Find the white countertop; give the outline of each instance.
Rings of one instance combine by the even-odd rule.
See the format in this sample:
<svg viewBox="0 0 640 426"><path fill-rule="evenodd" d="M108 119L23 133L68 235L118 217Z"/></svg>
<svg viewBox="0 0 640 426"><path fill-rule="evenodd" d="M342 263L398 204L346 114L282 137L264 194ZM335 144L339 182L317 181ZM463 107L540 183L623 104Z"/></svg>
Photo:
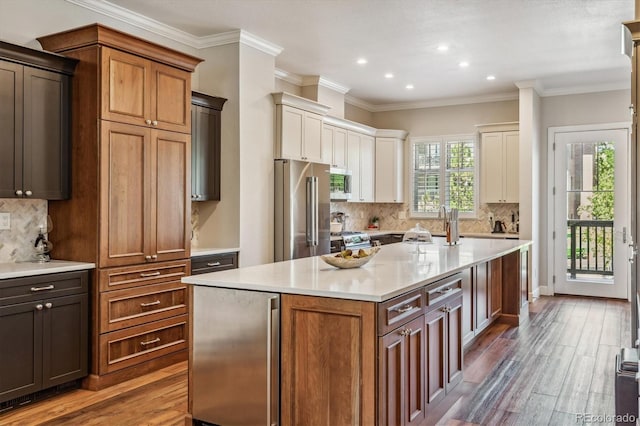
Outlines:
<svg viewBox="0 0 640 426"><path fill-rule="evenodd" d="M15 278L38 275L66 272L95 269L95 263L76 262L57 260L53 260L46 263L25 262L7 263L0 263L0 279L4 279Z"/></svg>
<svg viewBox="0 0 640 426"><path fill-rule="evenodd" d="M181 278L184 283L208 286L328 297L346 299L380 302L391 298L482 262L499 257L531 244L530 241L519 240L466 238L455 246L447 246L443 238L434 238L434 243L422 246L423 253L416 253L416 245L399 243L382 246L378 254L363 267L352 269L338 269L327 264L318 256L205 274Z"/></svg>
<svg viewBox="0 0 640 426"><path fill-rule="evenodd" d="M235 252L239 252L241 250L237 247L231 248L209 248L191 247L191 257L220 254L227 253Z"/></svg>
<svg viewBox="0 0 640 426"><path fill-rule="evenodd" d="M483 238L506 239L519 239L519 234L515 233L494 233L488 232L484 233L478 232L474 233L470 232L464 232L459 235L463 238ZM379 235L398 234L405 234L406 230L401 231L399 230L372 230L368 229L361 232L367 232L372 238ZM430 231L433 236L443 236L445 235L444 231Z"/></svg>

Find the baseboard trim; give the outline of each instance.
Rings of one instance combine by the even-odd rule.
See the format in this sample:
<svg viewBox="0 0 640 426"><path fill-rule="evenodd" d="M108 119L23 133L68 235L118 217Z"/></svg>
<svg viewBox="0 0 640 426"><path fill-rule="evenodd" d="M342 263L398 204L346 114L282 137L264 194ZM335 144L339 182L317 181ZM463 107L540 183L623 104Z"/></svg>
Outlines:
<svg viewBox="0 0 640 426"><path fill-rule="evenodd" d="M553 296L554 294L550 287L545 285L546 286L541 286L538 288L539 292L539 295L548 296Z"/></svg>

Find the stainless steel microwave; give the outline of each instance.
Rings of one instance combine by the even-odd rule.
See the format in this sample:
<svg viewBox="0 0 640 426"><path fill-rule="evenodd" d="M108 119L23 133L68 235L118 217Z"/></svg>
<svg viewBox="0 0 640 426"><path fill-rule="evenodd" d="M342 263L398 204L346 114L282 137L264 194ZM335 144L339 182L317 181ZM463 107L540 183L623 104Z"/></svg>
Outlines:
<svg viewBox="0 0 640 426"><path fill-rule="evenodd" d="M351 195L352 191L351 187L352 177L352 172L348 170L331 167L330 170L330 197L332 201L343 201L351 199Z"/></svg>

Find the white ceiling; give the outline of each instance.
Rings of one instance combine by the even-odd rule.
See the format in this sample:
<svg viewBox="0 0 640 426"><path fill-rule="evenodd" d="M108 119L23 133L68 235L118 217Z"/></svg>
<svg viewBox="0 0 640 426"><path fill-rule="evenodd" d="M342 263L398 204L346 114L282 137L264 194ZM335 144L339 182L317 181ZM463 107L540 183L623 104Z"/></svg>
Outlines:
<svg viewBox="0 0 640 426"><path fill-rule="evenodd" d="M621 54L621 22L634 19L633 0L110 0L114 4L198 37L202 37L241 29L283 48L276 58L276 68L300 76L319 76L350 89L347 95L373 110L398 108L402 105L455 103L455 99L476 100L506 98L517 91L516 82L535 80L541 94L573 93L626 88L630 86L630 59ZM355 64L358 57L366 57L369 63L364 66ZM435 48L441 43L449 45L448 52L440 52ZM457 65L464 60L471 64L463 70ZM394 74L393 80L383 78L388 71ZM485 79L490 73L497 77L493 82ZM414 90L405 90L405 84L414 84Z"/></svg>

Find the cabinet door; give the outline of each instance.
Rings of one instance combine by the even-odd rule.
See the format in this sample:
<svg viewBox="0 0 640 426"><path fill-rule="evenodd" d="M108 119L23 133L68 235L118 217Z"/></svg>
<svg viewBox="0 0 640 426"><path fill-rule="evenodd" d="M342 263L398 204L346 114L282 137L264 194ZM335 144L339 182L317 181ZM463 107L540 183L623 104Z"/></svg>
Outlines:
<svg viewBox="0 0 640 426"><path fill-rule="evenodd" d="M22 115L23 83L23 67L17 64L0 61L0 100L0 130L0 198L10 198L16 196L16 190L22 189L22 166L23 160L22 141L23 119Z"/></svg>
<svg viewBox="0 0 640 426"><path fill-rule="evenodd" d="M505 132L503 135L504 157L504 194L503 198L506 203L519 203L519 134L518 130L513 132Z"/></svg>
<svg viewBox="0 0 640 426"><path fill-rule="evenodd" d="M220 111L200 106L192 105L192 135L191 140L192 144L191 155L191 197L192 201L220 200L220 171L221 165L220 161L221 147Z"/></svg>
<svg viewBox="0 0 640 426"><path fill-rule="evenodd" d="M284 105L281 105L281 123L279 123L281 127L281 150L280 154L282 158L294 159L298 160L303 159L302 143L304 136L304 111Z"/></svg>
<svg viewBox="0 0 640 426"><path fill-rule="evenodd" d="M40 390L42 386L42 317L41 313L42 305L41 300L32 302L0 307L0 344L3 349L0 352L0 401L5 401Z"/></svg>
<svg viewBox="0 0 640 426"><path fill-rule="evenodd" d="M24 107L23 182L22 189L25 194L32 198L54 200L67 199L70 195L69 129L69 77L60 74L28 67L24 67Z"/></svg>
<svg viewBox="0 0 640 426"><path fill-rule="evenodd" d="M504 163L503 159L502 136L501 132L482 133L480 150L481 158L481 175L482 201L485 203L498 203L503 202L503 167Z"/></svg>
<svg viewBox="0 0 640 426"><path fill-rule="evenodd" d="M43 376L43 388L59 385L87 375L88 351L88 294L81 294L45 300L45 308L42 312L44 317L42 338L43 346L42 372Z"/></svg>
<svg viewBox="0 0 640 426"><path fill-rule="evenodd" d="M490 272L488 263L483 263L474 267L475 271L473 285L476 299L475 300L475 334L477 334L489 325L490 321L490 314L491 308L490 303L489 272Z"/></svg>
<svg viewBox="0 0 640 426"><path fill-rule="evenodd" d="M362 202L373 202L375 199L375 148L375 141L373 137L364 135L360 139L360 196Z"/></svg>
<svg viewBox="0 0 640 426"><path fill-rule="evenodd" d="M403 162L402 141L394 138L376 138L375 147L375 202L403 202Z"/></svg>
<svg viewBox="0 0 640 426"><path fill-rule="evenodd" d="M490 261L490 285L489 283L490 291L491 319L493 319L500 315L502 308L502 259L498 258Z"/></svg>
<svg viewBox="0 0 640 426"><path fill-rule="evenodd" d="M352 173L352 197L348 202L358 202L362 201L360 186L361 182L360 175L360 141L361 135L353 132L348 132L347 137L347 167Z"/></svg>
<svg viewBox="0 0 640 426"><path fill-rule="evenodd" d="M463 301L462 324L462 332L464 345L469 342L474 338L475 322L475 295L473 289L473 282L472 277L474 270L473 268L468 268L462 272L462 289Z"/></svg>
<svg viewBox="0 0 640 426"><path fill-rule="evenodd" d="M189 135L181 133L153 130L151 134L152 153L151 158L151 182L153 187L151 191L151 209L147 212L150 216L150 238L151 256L157 256L157 261L162 261L182 259L190 257L190 217L191 213L190 168L191 148Z"/></svg>
<svg viewBox="0 0 640 426"><path fill-rule="evenodd" d="M138 56L101 46L101 119L146 126L151 123L151 102L150 81L152 77L151 62Z"/></svg>
<svg viewBox="0 0 640 426"><path fill-rule="evenodd" d="M447 303L447 336L446 340L447 368L447 376L446 391L448 392L462 380L463 374L463 353L462 330L462 297L459 296Z"/></svg>
<svg viewBox="0 0 640 426"><path fill-rule="evenodd" d="M336 167L333 161L333 148L335 132L336 127L327 124L323 124L322 133L322 162L328 164L332 167Z"/></svg>
<svg viewBox="0 0 640 426"><path fill-rule="evenodd" d="M390 425L419 425L425 419L425 322L424 317L420 316L407 324L379 338L379 378L380 388L379 399L381 424Z"/></svg>
<svg viewBox="0 0 640 426"><path fill-rule="evenodd" d="M445 374L446 360L446 346L447 342L446 327L446 318L444 308L440 308L432 311L425 315L426 335L426 374L427 378L426 385L426 399L427 403L434 403L444 398L447 379Z"/></svg>
<svg viewBox="0 0 640 426"><path fill-rule="evenodd" d="M303 159L307 161L321 163L323 162L322 149L322 116L318 114L307 112L304 113L303 136Z"/></svg>
<svg viewBox="0 0 640 426"><path fill-rule="evenodd" d="M152 124L154 128L179 132L184 133L190 133L191 127L190 105L191 93L191 73L166 65L152 62L151 67L152 75L150 81L151 85L150 94L151 109L150 114Z"/></svg>
<svg viewBox="0 0 640 426"><path fill-rule="evenodd" d="M334 132L333 143L333 165L338 168L347 169L347 131L339 128L335 128Z"/></svg>
<svg viewBox="0 0 640 426"><path fill-rule="evenodd" d="M145 263L145 252L149 250L150 244L151 224L149 220L152 200L150 194L151 183L150 156L150 130L146 128L106 121L101 121L100 184L100 255L100 267Z"/></svg>

